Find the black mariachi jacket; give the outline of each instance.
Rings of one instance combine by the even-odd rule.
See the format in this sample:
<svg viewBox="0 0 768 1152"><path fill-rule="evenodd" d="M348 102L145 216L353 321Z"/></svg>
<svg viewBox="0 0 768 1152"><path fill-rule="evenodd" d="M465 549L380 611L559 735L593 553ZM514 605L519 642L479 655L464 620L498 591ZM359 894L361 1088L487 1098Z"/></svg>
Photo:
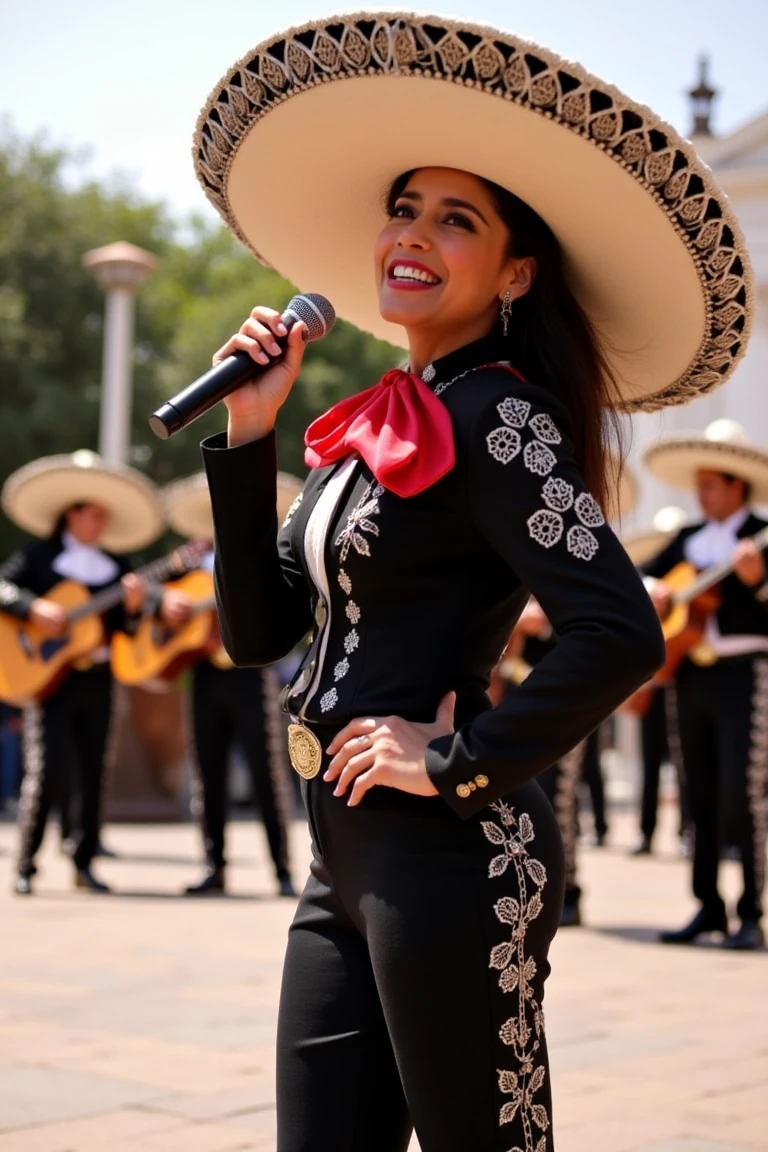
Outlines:
<svg viewBox="0 0 768 1152"><path fill-rule="evenodd" d="M31 604L36 598L44 596L57 584L66 579L53 569L53 562L64 549L61 533L57 533L48 539L31 542L8 558L0 567L0 610L23 619L27 617ZM116 631L130 631L139 617L128 617L121 602L102 616L107 639ZM86 586L92 595L110 586L132 570L133 566L124 557L105 552L107 556L115 562L119 570L117 577L106 584Z"/></svg>
<svg viewBox="0 0 768 1152"><path fill-rule="evenodd" d="M720 635L768 635L768 604L756 596L765 586L750 587L745 584L732 572L720 585L721 605L716 615ZM684 527L660 553L640 569L645 575L660 579L667 575L676 565L685 561L685 542L705 526L706 520ZM747 539L756 535L766 525L766 521L751 513L736 533L738 538Z"/></svg>
<svg viewBox="0 0 768 1152"><path fill-rule="evenodd" d="M451 689L457 691L456 734L434 740L427 751L428 774L448 805L466 817L535 776L576 745L659 667L664 655L658 620L636 571L583 484L573 460L565 409L549 392L523 382L501 366L482 367L497 358L489 341L479 341L435 362L432 385L452 416L457 457L455 469L427 491L405 500L383 489L359 459L313 471L276 541L274 436L227 450L225 436L212 437L202 445L213 505L216 540L215 583L224 644L236 664L269 663L284 655L311 628L314 639L288 702L292 714L338 726L359 715L398 715L413 721L433 721L440 698ZM485 688L530 591L538 598L557 635L557 644L520 689L492 711ZM327 533L318 531L324 496L330 506ZM339 497L333 498L333 485L351 468Z"/></svg>

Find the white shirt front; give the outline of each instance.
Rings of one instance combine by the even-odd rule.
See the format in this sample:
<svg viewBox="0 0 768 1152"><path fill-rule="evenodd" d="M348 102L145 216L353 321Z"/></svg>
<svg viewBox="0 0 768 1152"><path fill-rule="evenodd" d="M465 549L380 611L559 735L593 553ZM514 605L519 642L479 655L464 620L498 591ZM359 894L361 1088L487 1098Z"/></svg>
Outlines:
<svg viewBox="0 0 768 1152"><path fill-rule="evenodd" d="M685 558L699 570L730 562L740 541L737 533L749 517L749 509L745 506L723 521L708 520L704 526L685 541L684 552ZM720 657L745 655L761 651L768 651L768 637L754 635L721 635L715 613L708 617L704 640Z"/></svg>
<svg viewBox="0 0 768 1152"><path fill-rule="evenodd" d="M53 561L52 568L56 573L64 578L91 586L104 585L116 580L119 574L119 568L116 562L95 546L83 544L70 533L66 531L62 535L63 550Z"/></svg>

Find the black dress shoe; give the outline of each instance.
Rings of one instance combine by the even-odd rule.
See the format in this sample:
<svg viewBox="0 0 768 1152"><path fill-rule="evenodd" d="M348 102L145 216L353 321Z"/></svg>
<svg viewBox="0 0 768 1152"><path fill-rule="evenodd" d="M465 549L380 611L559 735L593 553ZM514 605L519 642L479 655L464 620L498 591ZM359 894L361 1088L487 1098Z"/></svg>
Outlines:
<svg viewBox="0 0 768 1152"><path fill-rule="evenodd" d="M745 920L735 932L727 936L724 942L724 947L733 950L758 950L763 948L765 944L765 938L763 930L759 922L751 920Z"/></svg>
<svg viewBox="0 0 768 1152"><path fill-rule="evenodd" d="M96 848L95 855L97 857L113 859L117 858L118 853L103 844L100 841Z"/></svg>
<svg viewBox="0 0 768 1152"><path fill-rule="evenodd" d="M564 905L559 924L559 928L581 926L582 923L579 902Z"/></svg>
<svg viewBox="0 0 768 1152"><path fill-rule="evenodd" d="M217 894L221 894L225 892L225 876L223 868L218 869L210 868L206 872L202 880L196 884L185 887L184 894L193 896L198 895Z"/></svg>
<svg viewBox="0 0 768 1152"><path fill-rule="evenodd" d="M75 877L75 888L87 890L97 894L108 894L111 890L109 886L95 877L90 868L77 869Z"/></svg>
<svg viewBox="0 0 768 1152"><path fill-rule="evenodd" d="M290 876L286 875L278 876L278 889L280 897L296 898L298 894L295 889Z"/></svg>
<svg viewBox="0 0 768 1152"><path fill-rule="evenodd" d="M19 874L16 879L14 886L14 892L18 895L28 896L32 894L31 876Z"/></svg>
<svg viewBox="0 0 768 1152"><path fill-rule="evenodd" d="M630 852L630 855L635 857L651 855L652 851L651 843L650 839L644 837Z"/></svg>
<svg viewBox="0 0 768 1152"><path fill-rule="evenodd" d="M685 945L691 944L701 935L715 932L727 935L728 927L725 909L721 907L713 909L701 908L689 923L679 930L661 932L659 937L660 943Z"/></svg>

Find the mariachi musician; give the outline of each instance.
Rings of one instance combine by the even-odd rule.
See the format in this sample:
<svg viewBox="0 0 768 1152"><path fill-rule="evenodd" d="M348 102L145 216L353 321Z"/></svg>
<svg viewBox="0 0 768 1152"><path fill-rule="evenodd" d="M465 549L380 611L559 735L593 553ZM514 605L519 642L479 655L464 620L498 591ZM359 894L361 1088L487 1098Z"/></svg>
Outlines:
<svg viewBox="0 0 768 1152"><path fill-rule="evenodd" d="M150 544L163 531L164 517L160 495L148 479L132 468L109 462L84 449L72 454L43 457L17 470L5 481L0 498L4 512L15 525L39 538L23 547L0 566L0 611L29 623L35 635L47 638L50 648L67 639L69 619L63 605L46 596L62 581L74 581L91 597L115 585L115 605L101 616L103 628L96 628L97 644L74 668L65 668L64 676L44 699L30 702L23 713L24 768L18 817L20 840L15 892L29 896L50 807L73 777L80 797L79 833L73 855L76 886L99 894L109 890L91 871L92 860L98 850L102 791L113 696L108 643L116 629L131 629L142 607L145 586L124 555Z"/></svg>
<svg viewBox="0 0 768 1152"><path fill-rule="evenodd" d="M631 849L631 856L640 857L652 854L657 823L661 769L664 762L669 761L675 769L677 779L679 819L678 830L681 853L690 854L690 822L682 761L677 713L677 695L673 679L639 691L628 703L627 710L639 717L642 770L640 809L640 838ZM681 507L670 505L658 509L650 528L637 530L621 539L633 563L641 568L659 554L673 539L689 518Z"/></svg>
<svg viewBox="0 0 768 1152"><path fill-rule="evenodd" d="M704 433L669 435L645 451L645 463L659 479L696 494L704 519L681 529L670 542L644 569L652 598L663 618L672 602L672 568L685 561L700 572L723 566L728 573L719 582L719 607L707 617L703 638L681 663L677 678L678 714L683 761L694 829L693 890L700 909L682 929L661 934L664 943L689 944L705 933L723 933L726 948L759 949L765 941L761 924L766 844L765 789L768 776L768 584L764 551L768 538L754 539L767 524L752 511L751 502L768 503L768 452L752 443L743 427L730 420L716 420ZM741 926L730 934L726 908L718 887L718 867L726 818L735 831L743 872L743 891L736 910Z"/></svg>
<svg viewBox="0 0 768 1152"><path fill-rule="evenodd" d="M279 706L279 683L275 668L235 668L220 646L214 610L210 612L215 641L194 665L192 673L193 813L200 820L206 856L206 869L200 881L184 889L189 896L225 891L225 829L227 806L227 766L232 745L236 742L242 750L250 773L254 798L260 808L280 896L296 896L289 869L289 829L293 800L284 729ZM203 472L165 487L164 498L169 525L181 536L211 540L214 532L207 483ZM170 586L165 592L160 610L164 622L179 626L184 624L192 605L185 593ZM278 474L278 517L283 520L301 490L301 483L287 473ZM213 555L212 548L200 565L212 573Z"/></svg>

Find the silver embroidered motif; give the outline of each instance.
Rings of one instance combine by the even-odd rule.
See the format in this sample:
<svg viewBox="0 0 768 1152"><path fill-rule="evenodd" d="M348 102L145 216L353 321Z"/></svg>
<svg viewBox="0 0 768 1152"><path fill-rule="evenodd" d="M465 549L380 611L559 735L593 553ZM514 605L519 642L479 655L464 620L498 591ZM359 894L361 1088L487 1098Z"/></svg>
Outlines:
<svg viewBox="0 0 768 1152"><path fill-rule="evenodd" d="M357 624L361 617L361 611L358 605L352 600L350 600L347 605L345 611L347 619L353 624Z"/></svg>
<svg viewBox="0 0 768 1152"><path fill-rule="evenodd" d="M529 426L539 440L550 445L559 445L562 441L562 437L555 423L547 413L539 413L531 418L529 422Z"/></svg>
<svg viewBox="0 0 768 1152"><path fill-rule="evenodd" d="M523 454L524 462L527 468L536 475L545 476L551 472L557 462L557 458L550 448L541 441L533 440L526 445Z"/></svg>
<svg viewBox="0 0 768 1152"><path fill-rule="evenodd" d="M557 512L542 508L527 519L530 537L543 547L549 549L559 542L564 532L564 522L562 516Z"/></svg>
<svg viewBox="0 0 768 1152"><path fill-rule="evenodd" d="M572 484L560 478L550 476L542 488L542 496L546 505L551 509L557 512L565 512L574 505L574 489Z"/></svg>
<svg viewBox="0 0 768 1152"><path fill-rule="evenodd" d="M490 454L500 463L507 464L519 454L521 447L521 440L520 433L512 428L501 427L488 434L487 443Z"/></svg>
<svg viewBox="0 0 768 1152"><path fill-rule="evenodd" d="M348 595L351 593L352 586L351 581L347 573L342 569L340 568L337 579L339 584L343 591Z"/></svg>
<svg viewBox="0 0 768 1152"><path fill-rule="evenodd" d="M587 528L582 525L574 525L567 531L567 551L579 559L590 561L599 550L599 544L593 533Z"/></svg>
<svg viewBox="0 0 768 1152"><path fill-rule="evenodd" d="M599 504L591 494L583 491L576 499L575 504L575 510L578 517L582 524L590 528L594 528L601 527L605 522L605 518Z"/></svg>
<svg viewBox="0 0 768 1152"><path fill-rule="evenodd" d="M335 665L334 672L334 680L338 681L344 677L349 672L349 660L345 657Z"/></svg>
<svg viewBox="0 0 768 1152"><path fill-rule="evenodd" d="M524 429L531 409L531 404L514 397L508 397L497 405L497 410L502 420L507 426L518 429Z"/></svg>
<svg viewBox="0 0 768 1152"><path fill-rule="evenodd" d="M291 504L287 512L284 520L281 527L284 528L289 524L300 505L303 499L303 490L296 497Z"/></svg>
<svg viewBox="0 0 768 1152"><path fill-rule="evenodd" d="M335 706L338 701L338 694L336 688L331 688L322 695L320 702L320 708L323 713L330 711Z"/></svg>
<svg viewBox="0 0 768 1152"><path fill-rule="evenodd" d="M543 1012L535 996L534 980L537 974L536 961L525 952L527 928L541 914L543 907L541 893L547 882L547 873L543 864L529 855L528 845L535 839L533 823L526 812L516 816L514 809L500 800L490 806L500 820L481 822L485 838L501 851L490 860L488 874L491 879L502 876L511 867L516 873L518 897L502 897L493 905L497 920L509 928L509 939L492 947L488 967L499 972L498 982L502 992L515 997L512 1013L498 1031L503 1044L512 1049L516 1065L514 1069L497 1069L499 1091L508 1098L499 1111L500 1126L519 1118L524 1136L524 1147L517 1147L510 1152L546 1152L546 1138L540 1134L549 1128L549 1116L545 1106L535 1101L546 1080L546 1065L540 1062L544 1033Z"/></svg>

